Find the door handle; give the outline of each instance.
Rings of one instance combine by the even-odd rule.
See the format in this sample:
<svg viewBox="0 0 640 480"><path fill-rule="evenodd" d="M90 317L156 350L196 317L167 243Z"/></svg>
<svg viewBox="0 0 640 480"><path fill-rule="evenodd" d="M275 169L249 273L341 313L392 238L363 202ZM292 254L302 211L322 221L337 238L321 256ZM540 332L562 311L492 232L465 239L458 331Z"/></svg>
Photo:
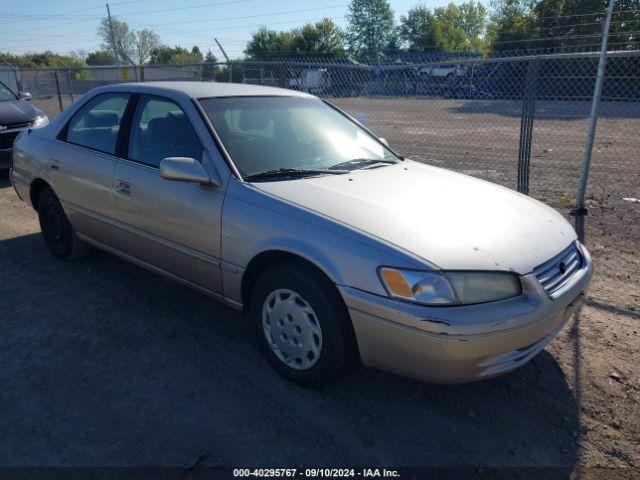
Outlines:
<svg viewBox="0 0 640 480"><path fill-rule="evenodd" d="M131 186L128 182L120 181L120 180L116 182L115 187L115 191L123 195L130 195L131 191Z"/></svg>
<svg viewBox="0 0 640 480"><path fill-rule="evenodd" d="M59 165L59 161L53 158L50 158L49 161L49 169L54 171L58 171L60 169Z"/></svg>

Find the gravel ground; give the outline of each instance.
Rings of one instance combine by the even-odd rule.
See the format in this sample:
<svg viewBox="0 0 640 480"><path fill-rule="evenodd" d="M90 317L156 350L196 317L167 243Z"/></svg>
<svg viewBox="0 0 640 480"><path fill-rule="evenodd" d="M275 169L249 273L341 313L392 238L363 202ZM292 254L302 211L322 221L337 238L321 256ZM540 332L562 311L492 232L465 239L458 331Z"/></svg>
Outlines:
<svg viewBox="0 0 640 480"><path fill-rule="evenodd" d="M347 466L439 466L560 468L553 473L560 478L637 478L640 473L640 357L638 335L640 328L640 266L637 253L638 205L616 200L639 175L636 166L618 177L621 190L591 197L587 236L596 266L596 275L585 306L550 345L528 365L506 376L473 384L454 386L430 385L363 368L323 391L308 391L289 384L273 373L259 353L243 316L202 295L99 251L78 263L59 263L44 249L35 212L18 200L5 175L0 180L0 320L3 334L0 339L0 466L194 466ZM566 212L567 206L559 187L538 196ZM484 177L492 175L486 165L476 173ZM387 136L395 146L403 138ZM549 478L549 471L541 469L541 477Z"/></svg>

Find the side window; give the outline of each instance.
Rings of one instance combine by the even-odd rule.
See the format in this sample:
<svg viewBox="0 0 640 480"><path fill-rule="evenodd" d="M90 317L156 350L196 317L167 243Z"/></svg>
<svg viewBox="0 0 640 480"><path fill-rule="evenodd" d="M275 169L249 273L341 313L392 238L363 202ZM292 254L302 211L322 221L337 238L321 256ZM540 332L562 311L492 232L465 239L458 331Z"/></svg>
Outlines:
<svg viewBox="0 0 640 480"><path fill-rule="evenodd" d="M123 116L129 99L129 94L111 93L96 96L75 113L67 125L65 141L113 155L116 153L118 133Z"/></svg>
<svg viewBox="0 0 640 480"><path fill-rule="evenodd" d="M143 95L139 101L132 119L128 155L129 159L157 168L163 158L177 156L194 158L201 162L204 149L189 119L181 108L173 101L158 97Z"/></svg>

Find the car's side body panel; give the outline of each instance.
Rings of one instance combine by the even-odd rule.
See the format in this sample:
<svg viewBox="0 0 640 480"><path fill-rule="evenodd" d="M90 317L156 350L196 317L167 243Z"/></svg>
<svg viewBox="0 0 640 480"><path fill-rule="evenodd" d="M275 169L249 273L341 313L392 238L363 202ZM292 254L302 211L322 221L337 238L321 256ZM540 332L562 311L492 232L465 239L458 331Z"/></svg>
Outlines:
<svg viewBox="0 0 640 480"><path fill-rule="evenodd" d="M100 236L103 218L109 218L113 215L112 202L112 177L117 161L117 157L78 146L54 141L51 145L51 152L48 159L48 166L50 183L60 200L72 224L77 231L88 236Z"/></svg>
<svg viewBox="0 0 640 480"><path fill-rule="evenodd" d="M220 230L222 206L224 201L224 192L221 188L164 180L159 174L158 169L125 160L119 160L114 178L116 185L113 195L114 211L113 218L121 229L110 238L110 245L117 249L207 289L220 293L222 289L220 274ZM127 187L126 193L117 185L126 181Z"/></svg>
<svg viewBox="0 0 640 480"><path fill-rule="evenodd" d="M66 142L58 138L58 133L72 116L91 98L114 89L98 89L86 95L70 109L64 112L42 133L29 132L16 153L20 160L11 175L21 198L29 198L29 185L38 177L51 185L59 198L73 226L85 240L125 256L138 259L143 265L152 267L213 293L222 294L220 267L220 230L222 206L229 172L198 111L189 97L179 92L145 88L144 92L172 100L184 110L206 149L202 161L215 186L204 186L164 180L160 177L158 169ZM128 186L127 193L121 190L122 183ZM121 88L116 91L129 91Z"/></svg>
<svg viewBox="0 0 640 480"><path fill-rule="evenodd" d="M228 173L224 177L220 174L222 159L193 103L185 96L176 92L153 93L153 99L170 100L179 106L194 129L204 149L199 159L216 186L209 186L169 181L161 177L158 168L125 158L120 158L114 170L112 194L113 202L113 218L122 231L113 236L110 245L118 250L210 291L221 294L222 288L220 269L220 234L221 216Z"/></svg>
<svg viewBox="0 0 640 480"><path fill-rule="evenodd" d="M322 270L337 285L347 285L381 295L387 295L377 277L376 269L381 262L409 268L433 268L428 263L412 255L384 245L363 233L270 195L248 184L232 180L229 185L224 208L222 235L222 257L228 267L223 269L225 295L233 302L241 302L240 290L242 271L254 257L263 252L272 251L282 251L294 254L308 260Z"/></svg>

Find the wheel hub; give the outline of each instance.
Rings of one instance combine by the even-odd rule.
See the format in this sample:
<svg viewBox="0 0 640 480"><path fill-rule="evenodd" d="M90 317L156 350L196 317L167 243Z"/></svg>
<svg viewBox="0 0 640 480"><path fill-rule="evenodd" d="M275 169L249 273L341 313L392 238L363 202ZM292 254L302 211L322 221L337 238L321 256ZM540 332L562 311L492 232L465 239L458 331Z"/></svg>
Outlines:
<svg viewBox="0 0 640 480"><path fill-rule="evenodd" d="M263 304L262 315L262 322L264 334L270 347L279 360L291 368L298 370L305 370L311 368L319 360L322 347L322 333L316 314L308 303L296 292L286 289L278 289L270 293Z"/></svg>

